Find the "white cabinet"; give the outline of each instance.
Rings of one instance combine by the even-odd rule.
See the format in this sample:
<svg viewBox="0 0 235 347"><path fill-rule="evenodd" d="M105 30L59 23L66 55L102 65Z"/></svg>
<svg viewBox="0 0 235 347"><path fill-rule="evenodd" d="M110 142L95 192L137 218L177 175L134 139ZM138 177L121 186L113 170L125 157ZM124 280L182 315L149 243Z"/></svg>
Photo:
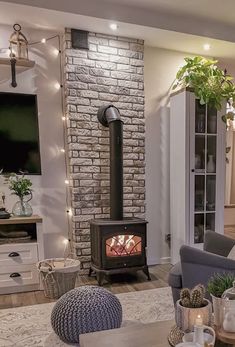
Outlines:
<svg viewBox="0 0 235 347"><path fill-rule="evenodd" d="M220 116L226 113L225 106L219 113L215 109L201 104L192 91L185 89L172 95L170 101L170 196L171 234L171 261L174 265L179 259L179 248L184 244L200 248L203 246L204 234L206 230L210 230L220 233L224 233L224 195L225 189L224 185L225 179L225 137L226 127Z"/></svg>
<svg viewBox="0 0 235 347"><path fill-rule="evenodd" d="M31 216L33 217L17 218L12 218L4 220L0 218L0 231L4 231L5 238L0 236L0 294L37 290L41 289L41 285L38 272L36 266L37 261L44 259L43 232L42 231L42 219L38 216ZM30 240L23 242L18 239L10 239L6 237L9 232L21 230L27 231Z"/></svg>

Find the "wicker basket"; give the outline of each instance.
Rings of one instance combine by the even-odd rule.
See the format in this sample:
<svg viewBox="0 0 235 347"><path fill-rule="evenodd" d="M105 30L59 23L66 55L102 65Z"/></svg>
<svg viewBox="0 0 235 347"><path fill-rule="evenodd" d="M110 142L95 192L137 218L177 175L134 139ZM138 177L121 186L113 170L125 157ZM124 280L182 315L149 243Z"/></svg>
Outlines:
<svg viewBox="0 0 235 347"><path fill-rule="evenodd" d="M75 287L75 284L78 272L80 268L80 263L78 260L67 258L68 259L60 258L56 258L54 259L48 259L41 261L37 263L37 267L41 277L43 285L44 291L45 296L53 299L57 299L64 294Z"/></svg>

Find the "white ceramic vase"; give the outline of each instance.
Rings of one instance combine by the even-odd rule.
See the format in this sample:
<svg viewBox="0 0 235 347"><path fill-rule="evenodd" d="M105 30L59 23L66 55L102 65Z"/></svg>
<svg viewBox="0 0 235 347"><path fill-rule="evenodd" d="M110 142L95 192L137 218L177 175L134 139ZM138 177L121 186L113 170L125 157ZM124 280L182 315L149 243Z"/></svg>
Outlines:
<svg viewBox="0 0 235 347"><path fill-rule="evenodd" d="M207 170L208 173L215 173L215 165L214 156L212 155L208 155Z"/></svg>

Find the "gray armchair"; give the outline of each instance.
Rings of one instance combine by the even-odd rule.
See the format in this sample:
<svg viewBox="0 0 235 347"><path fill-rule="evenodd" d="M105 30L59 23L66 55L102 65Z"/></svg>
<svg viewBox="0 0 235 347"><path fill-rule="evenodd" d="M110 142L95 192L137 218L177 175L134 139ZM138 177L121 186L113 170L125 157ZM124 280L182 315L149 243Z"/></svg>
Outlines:
<svg viewBox="0 0 235 347"><path fill-rule="evenodd" d="M199 283L207 285L208 280L213 274L221 272L235 272L235 260L233 260L226 258L232 248L235 244L235 240L211 231L207 231L205 234L204 247L204 251L184 245L180 248L180 257L181 261L172 268L169 274L168 282L172 289L173 299L175 303L178 300L180 291L183 287L191 288Z"/></svg>

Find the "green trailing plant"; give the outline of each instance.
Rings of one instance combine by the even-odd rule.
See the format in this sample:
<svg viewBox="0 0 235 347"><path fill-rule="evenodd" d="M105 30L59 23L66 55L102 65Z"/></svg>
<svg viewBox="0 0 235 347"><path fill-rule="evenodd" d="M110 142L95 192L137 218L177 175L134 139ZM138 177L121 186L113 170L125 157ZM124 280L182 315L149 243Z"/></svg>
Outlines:
<svg viewBox="0 0 235 347"><path fill-rule="evenodd" d="M229 75L224 71L217 66L218 61L205 58L201 56L197 56L193 58L189 57L184 58L186 64L179 69L176 76L176 79L173 85L173 89L180 87L189 87L193 89L195 96L199 99L201 104L207 104L212 107L214 107L218 110L221 110L223 101L235 100L235 87L233 83L232 84L233 77ZM222 116L223 121L232 120L234 119L234 112L228 112L227 114Z"/></svg>
<svg viewBox="0 0 235 347"><path fill-rule="evenodd" d="M207 291L212 295L216 297L221 298L225 290L229 289L229 288L233 287L233 283L235 280L235 274L231 273L216 273L218 274L214 274L209 280L207 286Z"/></svg>
<svg viewBox="0 0 235 347"><path fill-rule="evenodd" d="M12 173L8 175L5 175L5 181L8 185L9 189L13 192L11 193L17 196L21 199L22 201L25 196L29 196L29 200L31 199L32 195L32 183L30 179L26 178L25 178L24 174L18 175L14 173Z"/></svg>
<svg viewBox="0 0 235 347"><path fill-rule="evenodd" d="M205 287L202 285L200 284L196 286L191 290L187 288L183 288L180 293L180 300L181 304L183 307L192 308L199 308L205 306Z"/></svg>

